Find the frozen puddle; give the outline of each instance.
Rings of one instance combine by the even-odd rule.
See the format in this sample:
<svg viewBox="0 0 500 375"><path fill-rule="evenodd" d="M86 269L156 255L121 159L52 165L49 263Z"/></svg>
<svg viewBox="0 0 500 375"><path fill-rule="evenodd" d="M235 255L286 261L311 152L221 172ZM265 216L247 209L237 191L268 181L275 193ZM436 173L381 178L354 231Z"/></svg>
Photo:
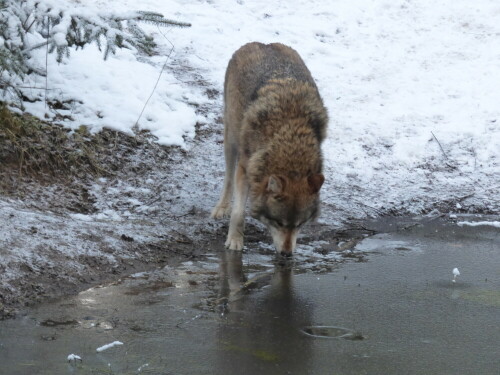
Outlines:
<svg viewBox="0 0 500 375"><path fill-rule="evenodd" d="M403 251L415 251L420 252L421 250L418 240L409 242L408 240L393 240L391 234L383 233L375 235L364 240L357 245L354 250L358 251L363 252L391 253Z"/></svg>
<svg viewBox="0 0 500 375"><path fill-rule="evenodd" d="M318 338L337 338L351 340L364 340L366 337L361 334L360 332L356 332L352 330L345 328L330 326L310 326L302 329L302 332L311 337Z"/></svg>
<svg viewBox="0 0 500 375"><path fill-rule="evenodd" d="M500 367L498 340L500 336L500 231L494 226L459 226L453 222L434 220L365 239L357 243L316 243L304 245L293 261L279 262L270 250L257 246L244 253L213 249L204 260L187 262L178 266L134 275L111 284L88 289L74 297L39 306L16 319L0 322L0 373L12 375L103 374L307 374L341 373L346 374L374 373L395 374L497 374ZM327 252L329 246L337 250L331 254Z"/></svg>

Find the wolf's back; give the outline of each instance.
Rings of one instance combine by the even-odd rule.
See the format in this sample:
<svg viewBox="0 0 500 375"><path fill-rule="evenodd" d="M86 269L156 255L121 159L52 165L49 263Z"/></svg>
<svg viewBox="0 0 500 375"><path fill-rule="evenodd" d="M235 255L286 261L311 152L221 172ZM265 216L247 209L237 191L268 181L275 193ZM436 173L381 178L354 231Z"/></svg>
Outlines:
<svg viewBox="0 0 500 375"><path fill-rule="evenodd" d="M312 77L310 72L297 52L291 48L279 43L275 43L266 45L261 43L254 42L242 46L233 56L230 61L226 72L225 87L225 101L229 100L228 95L238 94L242 100L244 108L257 97L258 90L272 80L289 79L309 84L317 90L316 85Z"/></svg>

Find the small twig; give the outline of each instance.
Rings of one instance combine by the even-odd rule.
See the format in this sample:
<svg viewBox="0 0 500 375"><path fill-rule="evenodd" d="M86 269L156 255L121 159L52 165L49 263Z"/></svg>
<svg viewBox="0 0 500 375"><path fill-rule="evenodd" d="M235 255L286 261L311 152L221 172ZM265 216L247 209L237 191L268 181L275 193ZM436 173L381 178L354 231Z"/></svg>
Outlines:
<svg viewBox="0 0 500 375"><path fill-rule="evenodd" d="M190 319L181 321L182 322L178 322L176 325L177 328L182 328L182 326L187 324L188 323L193 322L193 321L203 317L205 315L203 314L199 314L194 317Z"/></svg>
<svg viewBox="0 0 500 375"><path fill-rule="evenodd" d="M41 90L45 90L49 91L56 90L61 90L60 88L56 88L50 89L44 87L28 86L16 86L16 88L26 89Z"/></svg>
<svg viewBox="0 0 500 375"><path fill-rule="evenodd" d="M437 138L431 130L431 133L438 144L446 160L447 159L448 161L448 157L441 144Z"/></svg>
<svg viewBox="0 0 500 375"><path fill-rule="evenodd" d="M443 217L445 217L449 214L445 213L442 213L440 214L432 217L428 220L426 220L426 223L430 223L430 222L434 221Z"/></svg>
<svg viewBox="0 0 500 375"><path fill-rule="evenodd" d="M45 109L47 109L47 103L48 83L48 57L49 43L50 23L50 19L48 19L47 26L47 38L46 47L45 64L45 68L46 72L45 77Z"/></svg>
<svg viewBox="0 0 500 375"><path fill-rule="evenodd" d="M473 197L475 194L475 192L473 192L471 193L457 198L458 201L461 202L465 200L466 199Z"/></svg>
<svg viewBox="0 0 500 375"><path fill-rule="evenodd" d="M438 144L446 160L445 165L453 170L457 170L457 166L455 165L453 165L453 161L448 162L450 160L447 155L438 139L437 138L431 130L431 133Z"/></svg>
<svg viewBox="0 0 500 375"><path fill-rule="evenodd" d="M136 122L134 126L134 130L138 130L139 122L145 110L159 83L164 70L165 70L168 61L174 49L174 45L172 43L172 47L162 67L157 80L150 95L146 101Z"/></svg>
<svg viewBox="0 0 500 375"><path fill-rule="evenodd" d="M25 48L22 52L23 55L28 56L31 51L35 50L47 45L47 41L43 41L45 42L38 43L30 47Z"/></svg>
<svg viewBox="0 0 500 375"><path fill-rule="evenodd" d="M373 211L379 215L381 215L384 213L381 210L374 207L368 205L364 203L359 201L360 200L356 200L356 203Z"/></svg>
<svg viewBox="0 0 500 375"><path fill-rule="evenodd" d="M25 33L28 33L31 28L35 23L36 22L36 18L35 16L31 24L25 29ZM29 17L25 20L28 21Z"/></svg>

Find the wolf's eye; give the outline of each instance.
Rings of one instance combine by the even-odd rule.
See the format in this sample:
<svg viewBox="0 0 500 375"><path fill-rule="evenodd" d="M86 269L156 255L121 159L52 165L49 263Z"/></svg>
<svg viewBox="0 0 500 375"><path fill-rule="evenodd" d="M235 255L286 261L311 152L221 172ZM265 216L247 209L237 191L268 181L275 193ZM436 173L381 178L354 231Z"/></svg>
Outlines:
<svg viewBox="0 0 500 375"><path fill-rule="evenodd" d="M277 202L282 202L286 199L285 198L282 194L276 194L271 197Z"/></svg>

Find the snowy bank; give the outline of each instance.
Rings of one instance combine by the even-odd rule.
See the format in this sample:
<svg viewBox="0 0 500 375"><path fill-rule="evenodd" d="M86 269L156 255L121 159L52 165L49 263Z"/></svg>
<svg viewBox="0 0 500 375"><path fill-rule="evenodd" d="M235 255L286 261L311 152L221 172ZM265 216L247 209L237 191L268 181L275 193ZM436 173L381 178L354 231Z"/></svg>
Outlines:
<svg viewBox="0 0 500 375"><path fill-rule="evenodd" d="M500 27L495 16L500 14L500 5L494 0L434 2L427 0L417 2L378 0L363 2L321 0L285 2L216 0L211 2L146 0L140 3L143 10L154 11L193 23L190 29L166 29L147 24L142 27L154 35L162 56L138 57L132 50L122 50L105 61L95 47L74 52L68 61L58 65L53 56L49 60L49 96L60 101L71 100L69 114L74 119L64 122L69 128L85 124L95 131L105 126L130 133L159 78L159 82L139 122L139 128L151 130L163 144L186 145L185 140L193 136L196 122L208 122L220 113L197 115L194 108L207 101L201 94L200 87L177 77L188 66L197 69L206 81L222 91L224 72L231 54L243 44L252 41L279 42L292 46L300 53L316 79L331 118L328 138L324 146L327 179L323 196L327 202L349 199L361 207L364 214L375 214L388 208L411 204L415 213L435 202L474 197L474 205L491 212L498 206L500 193L499 153L500 149L500 91L496 87L500 77L498 66L500 46ZM113 11L120 12L136 10L137 4L129 0L117 0L112 3ZM85 7L96 12L108 11L109 3L99 0L85 1ZM27 104L31 112L43 117L45 109L43 101ZM39 51L40 69L44 63L44 51ZM419 202L419 196L427 196L427 201Z"/></svg>

